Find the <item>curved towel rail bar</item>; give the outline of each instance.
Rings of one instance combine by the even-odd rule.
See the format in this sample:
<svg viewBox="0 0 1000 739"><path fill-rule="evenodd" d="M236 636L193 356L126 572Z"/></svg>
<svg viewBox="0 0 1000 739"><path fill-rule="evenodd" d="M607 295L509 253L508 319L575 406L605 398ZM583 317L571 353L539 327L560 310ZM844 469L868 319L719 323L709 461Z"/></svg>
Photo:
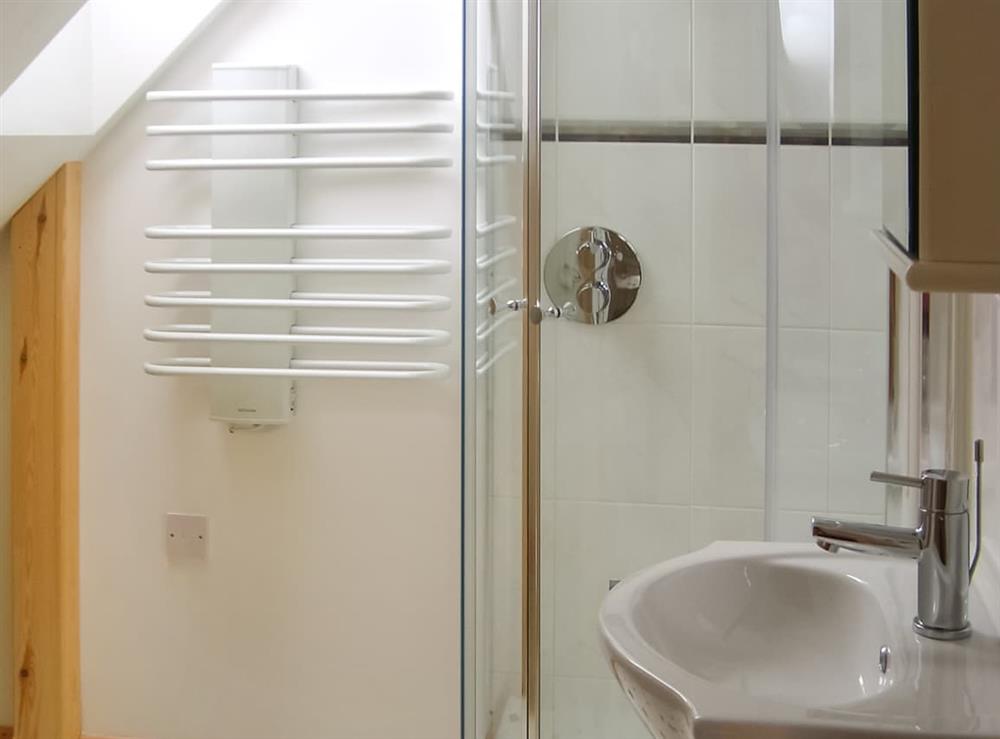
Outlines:
<svg viewBox="0 0 1000 739"><path fill-rule="evenodd" d="M484 341L492 334L504 325L521 316L519 313L509 312L489 322L486 322L477 328L476 337L477 341Z"/></svg>
<svg viewBox="0 0 1000 739"><path fill-rule="evenodd" d="M445 274L451 270L450 262L444 260L420 259L292 259L290 263L236 263L214 262L207 258L174 258L146 261L144 270L150 273L169 274L202 273L231 274L256 273L275 274L324 273L372 273L395 274Z"/></svg>
<svg viewBox="0 0 1000 739"><path fill-rule="evenodd" d="M518 254L518 250L512 247L490 255L485 255L477 258L476 262L478 270L483 270L493 266L498 263Z"/></svg>
<svg viewBox="0 0 1000 739"><path fill-rule="evenodd" d="M242 158L222 159L208 158L147 160L146 169L152 171L232 170L291 169L342 169L365 168L383 169L390 168L436 168L451 167L453 163L450 157L301 157L279 158Z"/></svg>
<svg viewBox="0 0 1000 739"><path fill-rule="evenodd" d="M221 89L219 90L176 90L150 91L145 95L148 102L260 101L269 100L383 101L390 100L451 100L454 96L450 90L414 90L404 91L398 90L346 92L342 91L317 89Z"/></svg>
<svg viewBox="0 0 1000 739"><path fill-rule="evenodd" d="M336 308L434 311L447 309L450 305L450 299L444 296L428 295L360 294L294 292L286 299L238 298L214 298L209 291L173 291L145 296L145 304L151 307L207 307L230 308Z"/></svg>
<svg viewBox="0 0 1000 739"><path fill-rule="evenodd" d="M505 345L490 357L489 355L484 355L477 360L476 365L476 372L478 376L482 376L487 372L501 359L515 350L518 345L514 341Z"/></svg>
<svg viewBox="0 0 1000 739"><path fill-rule="evenodd" d="M269 239L282 238L305 239L441 239L450 237L452 232L451 228L440 226L361 226L301 225L284 228L217 228L206 225L162 225L145 228L145 237L152 239Z"/></svg>
<svg viewBox="0 0 1000 739"><path fill-rule="evenodd" d="M476 295L476 301L478 306L486 305L490 300L496 298L498 295L512 287L516 286L518 281L516 278L509 278L488 291L484 291Z"/></svg>
<svg viewBox="0 0 1000 739"><path fill-rule="evenodd" d="M515 163L518 158L516 155L477 155L476 160L477 166L491 166Z"/></svg>
<svg viewBox="0 0 1000 739"><path fill-rule="evenodd" d="M308 360L291 360L289 368L267 368L212 366L209 357L178 357L145 363L144 368L147 373L153 375L201 375L292 378L390 379L435 379L447 377L449 370L448 365L434 362L379 362Z"/></svg>
<svg viewBox="0 0 1000 739"><path fill-rule="evenodd" d="M482 237L513 224L518 220L513 214L501 217L494 221L476 225L476 233L477 237Z"/></svg>
<svg viewBox="0 0 1000 739"><path fill-rule="evenodd" d="M413 345L438 346L447 344L451 338L448 331L433 329L384 329L349 327L315 326L292 326L289 334L237 333L213 332L209 324L174 324L152 329L145 329L143 335L147 340L157 342L259 343L271 343L301 345L314 344L389 345Z"/></svg>
<svg viewBox="0 0 1000 739"><path fill-rule="evenodd" d="M178 125L151 125L146 127L146 135L151 136L233 135L258 134L384 134L407 133L451 133L455 127L450 123L286 123L284 124L200 124Z"/></svg>
<svg viewBox="0 0 1000 739"><path fill-rule="evenodd" d="M512 131L516 130L517 124L513 122L501 122L479 121L477 120L476 126L477 130L485 132L502 131Z"/></svg>
<svg viewBox="0 0 1000 739"><path fill-rule="evenodd" d="M514 100L516 97L513 92L498 90L478 89L476 94L479 99L486 100Z"/></svg>

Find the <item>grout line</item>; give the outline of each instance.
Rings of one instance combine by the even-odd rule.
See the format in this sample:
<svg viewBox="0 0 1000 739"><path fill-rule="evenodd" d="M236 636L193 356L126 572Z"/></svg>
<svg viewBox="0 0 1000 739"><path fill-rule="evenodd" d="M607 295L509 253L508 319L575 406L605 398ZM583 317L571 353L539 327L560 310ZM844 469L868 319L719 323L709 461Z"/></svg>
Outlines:
<svg viewBox="0 0 1000 739"><path fill-rule="evenodd" d="M693 507L696 499L695 480L694 420L695 416L693 387L695 368L695 268L695 149L694 142L695 86L694 62L695 54L695 23L694 0L689 0L689 81L690 102L689 109L690 124L689 167L689 236L688 243L690 267L689 274L689 315L691 319L688 331L689 403L689 421L687 425L688 441L688 523L687 527L688 549L692 548L692 535L694 528L694 512Z"/></svg>
<svg viewBox="0 0 1000 739"><path fill-rule="evenodd" d="M719 511L736 512L755 513L762 512L765 510L764 506L753 507L741 506L713 505L694 505L691 509L702 511Z"/></svg>
<svg viewBox="0 0 1000 739"><path fill-rule="evenodd" d="M593 506L621 506L657 509L683 510L685 511L689 510L693 507L704 508L718 508L726 506L692 506L685 502L665 503L640 501L620 500L609 500L574 498L559 498L555 500L559 505L568 504L574 505L578 504ZM761 510L759 508L747 510Z"/></svg>
<svg viewBox="0 0 1000 739"><path fill-rule="evenodd" d="M828 78L828 115L827 126L830 145L827 149L827 214L828 218L827 245L827 262L828 292L827 296L828 320L826 335L827 399L826 418L826 475L825 486L827 511L831 511L831 487L830 482L832 469L831 458L831 438L833 393L832 368L833 279L833 219L834 215L833 168L833 151L832 146L835 97L834 87L835 65L835 13L834 4L830 2L828 23L829 27Z"/></svg>
<svg viewBox="0 0 1000 739"><path fill-rule="evenodd" d="M765 501L765 540L774 540L776 531L777 427L778 292L778 249L777 236L778 222L780 121L779 116L779 15L778 0L769 0L767 9L767 241L765 367L766 378L765 399L764 497Z"/></svg>

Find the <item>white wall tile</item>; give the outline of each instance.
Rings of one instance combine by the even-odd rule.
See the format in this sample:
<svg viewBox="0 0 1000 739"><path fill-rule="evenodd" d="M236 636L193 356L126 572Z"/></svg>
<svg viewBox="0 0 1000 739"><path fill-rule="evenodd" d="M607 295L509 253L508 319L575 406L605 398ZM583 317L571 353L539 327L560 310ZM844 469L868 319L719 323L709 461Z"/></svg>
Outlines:
<svg viewBox="0 0 1000 739"><path fill-rule="evenodd" d="M555 450L558 423L556 382L558 345L557 334L560 322L546 321L541 324L541 434L541 494L543 499L555 497L558 481ZM558 145L550 142L541 145L541 242L544 248L556 240L557 199ZM544 262L544 255L540 255L540 261Z"/></svg>
<svg viewBox="0 0 1000 739"><path fill-rule="evenodd" d="M649 739L650 735L616 680L610 677L594 678L558 677L554 684L554 716L551 739Z"/></svg>
<svg viewBox="0 0 1000 739"><path fill-rule="evenodd" d="M557 396L558 418L555 444L559 499L688 504L690 498L691 390L690 328L683 326L612 324L598 327L562 321L558 323L558 370L553 389Z"/></svg>
<svg viewBox="0 0 1000 739"><path fill-rule="evenodd" d="M883 14L881 26L883 30L882 41L882 74L888 82L884 85L882 95L882 118L884 122L900 124L906 122L908 94L906 82L907 77L906 10L906 0L881 0Z"/></svg>
<svg viewBox="0 0 1000 739"><path fill-rule="evenodd" d="M555 594L555 544L558 534L555 524L555 502L551 500L542 500L540 506L540 522L541 526L540 547L540 561L541 601L540 608L541 620L540 624L541 634L540 666L542 677L551 676L554 672L554 634L555 616L554 612Z"/></svg>
<svg viewBox="0 0 1000 739"><path fill-rule="evenodd" d="M637 251L642 269L642 286L633 307L617 324L639 322L686 322L690 320L691 282L691 152L688 144L612 143L561 143L558 156L557 229L559 236L574 228L592 225L603 225L621 232ZM553 241L542 245L546 253Z"/></svg>
<svg viewBox="0 0 1000 739"><path fill-rule="evenodd" d="M716 541L763 541L765 530L764 509L709 508L693 507L691 511L691 550L697 550Z"/></svg>
<svg viewBox="0 0 1000 739"><path fill-rule="evenodd" d="M877 147L832 147L831 152L831 323L832 328L886 330L888 318L888 294L889 272L881 256L880 245L873 231L882 227L882 150Z"/></svg>
<svg viewBox="0 0 1000 739"><path fill-rule="evenodd" d="M832 62L832 51L831 47L834 0L783 0L779 3L781 56L779 62L779 115L782 123L828 123L830 116L830 77Z"/></svg>
<svg viewBox="0 0 1000 739"><path fill-rule="evenodd" d="M764 325L766 304L766 241L767 237L766 204L766 147L750 145L706 145L694 145L694 248L693 271L694 319L695 323Z"/></svg>
<svg viewBox="0 0 1000 739"><path fill-rule="evenodd" d="M560 185L559 176L559 157L566 144L559 144L555 142L543 142L541 146L541 164L540 168L541 188L541 232L542 258L544 262L544 255L561 234L558 231L558 209Z"/></svg>
<svg viewBox="0 0 1000 739"><path fill-rule="evenodd" d="M827 327L829 323L830 293L830 229L829 148L824 146L782 146L779 153L778 250L778 320L781 327Z"/></svg>
<svg viewBox="0 0 1000 739"><path fill-rule="evenodd" d="M839 123L879 123L892 120L893 111L883 112L883 80L884 32L905 33L905 25L901 23L899 29L888 29L883 26L884 2L872 2L868 0L839 0L835 5L834 58L834 91L833 120Z"/></svg>
<svg viewBox="0 0 1000 739"><path fill-rule="evenodd" d="M697 505L739 507L764 507L765 334L764 329L696 326L693 330L692 430L693 502Z"/></svg>
<svg viewBox="0 0 1000 739"><path fill-rule="evenodd" d="M976 295L972 297L973 321L972 394L972 428L973 438L981 438L984 442L985 458L983 468L982 514L984 538L995 547L1000 543L1000 295Z"/></svg>
<svg viewBox="0 0 1000 739"><path fill-rule="evenodd" d="M830 458L829 505L831 510L878 514L884 510L884 487L868 482L871 470L884 469L886 458L887 414L887 339L883 333L854 331L831 331L830 336Z"/></svg>
<svg viewBox="0 0 1000 739"><path fill-rule="evenodd" d="M521 596L522 568L521 501L516 498L492 497L488 499L491 541L489 555L490 566L489 581L492 585L489 604L491 619L492 636L491 640L492 670L496 672L520 673L521 656Z"/></svg>
<svg viewBox="0 0 1000 739"><path fill-rule="evenodd" d="M642 568L689 551L689 515L686 507L556 501L555 524L558 530L555 546L555 675L609 677L609 669L599 647L597 621L600 605L608 590L609 580L622 578Z"/></svg>
<svg viewBox="0 0 1000 739"><path fill-rule="evenodd" d="M558 7L558 115L560 119L612 120L685 121L690 118L690 1L683 0L595 2L591 0L563 0Z"/></svg>
<svg viewBox="0 0 1000 739"><path fill-rule="evenodd" d="M888 231L904 241L908 239L908 205L909 201L908 186L908 148L903 146L882 148L882 204L881 221Z"/></svg>
<svg viewBox="0 0 1000 739"><path fill-rule="evenodd" d="M492 726L492 736L496 739L522 739L524 725L521 692L521 677L519 673L507 672L497 672L492 675L491 698L487 715L483 717L484 723L480 736L488 736L486 726Z"/></svg>
<svg viewBox="0 0 1000 739"><path fill-rule="evenodd" d="M767 3L763 0L699 0L693 4L693 100L695 121L728 121L763 122L766 118L767 46L761 41L767 37Z"/></svg>
<svg viewBox="0 0 1000 739"><path fill-rule="evenodd" d="M540 721L540 735L541 739L553 739L554 735L554 685L555 679L553 675L543 673L540 683L540 705L539 709ZM523 730L518 738L523 739Z"/></svg>
<svg viewBox="0 0 1000 739"><path fill-rule="evenodd" d="M776 486L774 504L779 508L824 511L827 505L829 394L829 331L805 329L778 329Z"/></svg>
<svg viewBox="0 0 1000 739"><path fill-rule="evenodd" d="M776 541L809 543L813 541L811 534L811 519L814 514L822 512L809 510L801 511L778 510L775 516L775 527L771 537Z"/></svg>
<svg viewBox="0 0 1000 739"><path fill-rule="evenodd" d="M559 70L558 59L559 50L558 46L559 30L559 7L562 3L557 0L542 0L540 12L541 51L540 64L541 112L543 120L550 121L557 117L558 105L558 74Z"/></svg>

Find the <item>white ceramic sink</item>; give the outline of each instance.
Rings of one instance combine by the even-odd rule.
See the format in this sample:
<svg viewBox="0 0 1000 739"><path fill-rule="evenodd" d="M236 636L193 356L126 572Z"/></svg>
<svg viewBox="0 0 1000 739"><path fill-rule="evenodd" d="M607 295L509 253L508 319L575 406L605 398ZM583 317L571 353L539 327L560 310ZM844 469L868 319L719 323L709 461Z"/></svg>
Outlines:
<svg viewBox="0 0 1000 739"><path fill-rule="evenodd" d="M910 628L916 605L916 563L910 560L845 553L830 555L813 546L764 543L718 543L698 552L657 565L626 579L608 594L600 614L602 640L615 675L654 736L663 739L691 737L719 739L873 737L1000 737L1000 578L993 551L984 551L969 599L974 635L960 642L941 642L919 637ZM885 674L879 664L880 648L890 648Z"/></svg>

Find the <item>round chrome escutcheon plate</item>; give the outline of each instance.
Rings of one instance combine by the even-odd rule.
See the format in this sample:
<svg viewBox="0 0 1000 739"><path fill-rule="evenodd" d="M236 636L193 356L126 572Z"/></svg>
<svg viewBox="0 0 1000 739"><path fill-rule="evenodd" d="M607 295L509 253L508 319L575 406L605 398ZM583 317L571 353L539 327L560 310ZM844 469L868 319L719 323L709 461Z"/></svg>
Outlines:
<svg viewBox="0 0 1000 739"><path fill-rule="evenodd" d="M641 282L641 267L635 250L621 234L609 228L598 226L589 226L571 230L555 244L546 257L544 268L544 281L546 290L551 300L561 311L562 317L588 324L598 324L613 321L625 314L635 301Z"/></svg>

